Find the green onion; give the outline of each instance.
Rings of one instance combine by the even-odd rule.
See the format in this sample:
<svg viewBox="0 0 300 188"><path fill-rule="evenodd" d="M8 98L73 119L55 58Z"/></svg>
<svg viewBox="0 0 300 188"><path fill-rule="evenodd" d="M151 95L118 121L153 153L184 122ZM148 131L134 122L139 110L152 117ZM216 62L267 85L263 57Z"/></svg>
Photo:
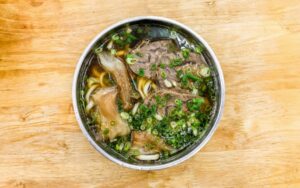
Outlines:
<svg viewBox="0 0 300 188"><path fill-rule="evenodd" d="M126 121L131 122L132 122L132 116L129 116L128 120Z"/></svg>
<svg viewBox="0 0 300 188"><path fill-rule="evenodd" d="M124 143L121 143L116 145L116 150L121 151L122 151L124 147Z"/></svg>
<svg viewBox="0 0 300 188"><path fill-rule="evenodd" d="M182 106L182 101L179 99L175 99L175 104L180 107Z"/></svg>
<svg viewBox="0 0 300 188"><path fill-rule="evenodd" d="M177 38L177 32L173 30L170 32L170 38L174 39Z"/></svg>
<svg viewBox="0 0 300 188"><path fill-rule="evenodd" d="M204 85L201 87L201 91L205 92L207 90L207 86L205 85Z"/></svg>
<svg viewBox="0 0 300 188"><path fill-rule="evenodd" d="M130 152L131 155L134 156L140 155L140 151L136 149L131 149Z"/></svg>
<svg viewBox="0 0 300 188"><path fill-rule="evenodd" d="M155 114L155 118L160 121L163 119L161 115L157 114Z"/></svg>
<svg viewBox="0 0 300 188"><path fill-rule="evenodd" d="M172 69L173 68L177 66L182 65L183 61L181 58L177 58L172 60L171 61L169 65Z"/></svg>
<svg viewBox="0 0 300 188"><path fill-rule="evenodd" d="M126 33L131 33L132 31L133 30L129 27L126 28Z"/></svg>
<svg viewBox="0 0 300 188"><path fill-rule="evenodd" d="M174 128L178 125L177 124L175 121L171 121L173 122L170 122L170 126L173 128Z"/></svg>
<svg viewBox="0 0 300 188"><path fill-rule="evenodd" d="M163 63L160 63L159 66L160 68L165 69L167 65Z"/></svg>
<svg viewBox="0 0 300 188"><path fill-rule="evenodd" d="M158 135L158 133L157 129L153 129L152 132L153 135Z"/></svg>
<svg viewBox="0 0 300 188"><path fill-rule="evenodd" d="M106 135L109 133L109 129L107 128L106 127L103 131L103 134Z"/></svg>
<svg viewBox="0 0 300 188"><path fill-rule="evenodd" d="M119 40L121 38L117 35L119 34L115 34L112 36L112 40L115 41Z"/></svg>
<svg viewBox="0 0 300 188"><path fill-rule="evenodd" d="M142 68L139 69L137 74L142 77L144 76L145 72L146 71Z"/></svg>
<svg viewBox="0 0 300 188"><path fill-rule="evenodd" d="M191 73L186 73L186 75L185 73L186 77L194 81L196 81L200 80L200 78L196 76Z"/></svg>
<svg viewBox="0 0 300 188"><path fill-rule="evenodd" d="M115 49L111 49L111 54L114 55L116 54L116 50Z"/></svg>
<svg viewBox="0 0 300 188"><path fill-rule="evenodd" d="M153 120L152 119L151 117L148 117L146 120L148 124L151 124Z"/></svg>
<svg viewBox="0 0 300 188"><path fill-rule="evenodd" d="M190 50L186 48L183 48L181 52L184 59L188 59L190 54Z"/></svg>
<svg viewBox="0 0 300 188"><path fill-rule="evenodd" d="M102 52L103 50L103 48L101 47L99 47L95 49L95 52L96 54Z"/></svg>
<svg viewBox="0 0 300 188"><path fill-rule="evenodd" d="M203 77L207 77L210 76L210 71L209 67L203 67L202 69L201 67L200 73Z"/></svg>
<svg viewBox="0 0 300 188"><path fill-rule="evenodd" d="M197 95L198 93L198 89L194 88L193 87L192 93L193 95Z"/></svg>
<svg viewBox="0 0 300 188"><path fill-rule="evenodd" d="M130 115L126 112L121 112L120 114L121 118L125 120L129 119Z"/></svg>
<svg viewBox="0 0 300 188"><path fill-rule="evenodd" d="M126 57L126 62L131 65L136 63L136 59L134 54L127 54Z"/></svg>
<svg viewBox="0 0 300 188"><path fill-rule="evenodd" d="M151 71L156 71L157 69L157 64L152 64L150 68Z"/></svg>
<svg viewBox="0 0 300 188"><path fill-rule="evenodd" d="M110 124L112 126L113 126L117 123L115 121L111 121Z"/></svg>
<svg viewBox="0 0 300 188"><path fill-rule="evenodd" d="M205 49L201 46L199 45L195 47L195 52L199 54L201 54L203 51Z"/></svg>
<svg viewBox="0 0 300 188"><path fill-rule="evenodd" d="M192 99L193 100L187 102L187 106L190 111L196 111L200 110L200 106L204 103L204 99L202 98L196 98Z"/></svg>
<svg viewBox="0 0 300 188"><path fill-rule="evenodd" d="M141 130L145 130L146 128L145 124L142 124L140 127Z"/></svg>
<svg viewBox="0 0 300 188"><path fill-rule="evenodd" d="M167 88L171 88L172 87L172 83L168 80L166 79L165 78L164 83Z"/></svg>
<svg viewBox="0 0 300 188"><path fill-rule="evenodd" d="M131 147L131 143L130 142L126 142L124 146L124 151L128 151Z"/></svg>
<svg viewBox="0 0 300 188"><path fill-rule="evenodd" d="M194 127L192 127L192 131L194 136L197 136L198 132L198 130Z"/></svg>
<svg viewBox="0 0 300 188"><path fill-rule="evenodd" d="M168 78L167 77L167 75L165 71L161 71L161 77L164 79Z"/></svg>

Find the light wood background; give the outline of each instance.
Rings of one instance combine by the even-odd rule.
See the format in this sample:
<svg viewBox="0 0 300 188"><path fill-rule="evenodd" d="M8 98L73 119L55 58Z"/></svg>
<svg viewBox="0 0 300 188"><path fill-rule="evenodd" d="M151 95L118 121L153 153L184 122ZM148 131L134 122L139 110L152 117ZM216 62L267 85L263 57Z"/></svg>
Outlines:
<svg viewBox="0 0 300 188"><path fill-rule="evenodd" d="M300 187L300 0L205 0L201 1L151 0L147 1L137 0L126 1L116 0L105 1L87 0L60 1L56 0L0 0L0 186L7 187L224 187L260 187L264 186L277 187ZM191 159L175 167L166 170L147 172L130 170L117 165L97 153L80 131L73 112L71 98L71 84L75 66L83 50L94 36L109 25L126 18L141 15L152 15L168 17L179 21L189 26L205 38L215 51L221 63L224 72L226 85L226 101L224 114L218 129L207 145Z"/></svg>

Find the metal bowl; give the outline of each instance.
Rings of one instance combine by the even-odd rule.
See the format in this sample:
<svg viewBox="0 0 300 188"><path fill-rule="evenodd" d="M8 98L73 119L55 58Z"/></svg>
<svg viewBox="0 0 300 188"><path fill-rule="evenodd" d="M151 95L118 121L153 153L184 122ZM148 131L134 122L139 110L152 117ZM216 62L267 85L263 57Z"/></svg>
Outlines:
<svg viewBox="0 0 300 188"><path fill-rule="evenodd" d="M212 136L217 127L221 117L223 109L225 96L225 86L222 71L218 60L211 48L204 39L188 27L176 21L162 17L146 16L141 17L137 17L124 20L113 25L100 32L89 44L84 51L79 60L74 75L72 91L73 105L76 117L76 118L83 133L94 148L99 152L105 156L105 157L122 166L134 169L143 170L156 170L171 167L180 163L186 160L198 152L208 141ZM192 38L196 41L203 45L205 49L203 53L205 60L212 69L212 72L214 76L214 83L217 91L216 96L216 104L214 108L214 112L210 122L203 136L196 142L186 148L182 151L165 160L147 163L143 162L130 161L114 151L103 143L96 141L94 136L92 133L91 128L86 125L84 112L79 103L80 97L80 92L82 80L89 64L89 58L93 48L101 42L101 40L113 32L126 25L137 24L157 24L170 27L174 27L182 33Z"/></svg>

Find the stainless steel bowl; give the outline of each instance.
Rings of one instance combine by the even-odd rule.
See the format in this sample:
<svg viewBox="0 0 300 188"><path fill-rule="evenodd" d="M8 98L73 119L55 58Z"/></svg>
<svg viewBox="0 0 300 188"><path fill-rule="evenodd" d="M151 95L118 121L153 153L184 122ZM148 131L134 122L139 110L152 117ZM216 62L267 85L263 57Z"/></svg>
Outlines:
<svg viewBox="0 0 300 188"><path fill-rule="evenodd" d="M211 48L204 39L188 27L176 21L162 17L146 16L141 17L137 17L124 20L113 25L100 32L89 44L84 51L79 60L74 75L72 91L73 105L76 117L76 118L83 133L94 148L106 157L119 165L134 169L143 170L155 170L167 168L178 164L188 159L200 150L208 141L212 136L217 127L221 117L223 109L225 96L225 86L222 71L218 60ZM140 24L150 23L174 27L184 34L188 35L205 47L204 54L205 59L209 65L209 66L213 68L214 80L217 90L216 99L217 103L214 109L214 114L207 129L202 138L182 151L166 160L153 163L141 163L129 161L102 143L97 142L89 129L86 125L84 121L85 116L79 104L80 89L80 85L83 78L83 75L86 70L89 63L89 56L94 46L99 44L100 40L114 31L128 24Z"/></svg>

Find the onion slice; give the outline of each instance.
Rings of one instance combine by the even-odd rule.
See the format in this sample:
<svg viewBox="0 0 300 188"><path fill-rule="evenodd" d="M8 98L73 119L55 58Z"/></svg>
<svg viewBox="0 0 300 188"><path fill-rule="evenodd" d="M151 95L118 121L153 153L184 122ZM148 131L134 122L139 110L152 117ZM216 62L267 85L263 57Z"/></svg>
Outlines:
<svg viewBox="0 0 300 188"><path fill-rule="evenodd" d="M145 155L141 154L143 155L137 155L136 158L140 160L147 161L151 160L155 160L159 159L160 155L158 154L151 154Z"/></svg>
<svg viewBox="0 0 300 188"><path fill-rule="evenodd" d="M89 113L92 108L94 107L95 103L94 104L93 100L89 100L88 104L87 105L85 111L86 109L86 113Z"/></svg>
<svg viewBox="0 0 300 188"><path fill-rule="evenodd" d="M86 94L85 98L87 102L88 103L89 103L90 97L94 90L98 87L100 86L96 85L92 85L88 90Z"/></svg>
<svg viewBox="0 0 300 188"><path fill-rule="evenodd" d="M132 114L135 115L138 109L140 103L139 102L135 104L132 110Z"/></svg>

